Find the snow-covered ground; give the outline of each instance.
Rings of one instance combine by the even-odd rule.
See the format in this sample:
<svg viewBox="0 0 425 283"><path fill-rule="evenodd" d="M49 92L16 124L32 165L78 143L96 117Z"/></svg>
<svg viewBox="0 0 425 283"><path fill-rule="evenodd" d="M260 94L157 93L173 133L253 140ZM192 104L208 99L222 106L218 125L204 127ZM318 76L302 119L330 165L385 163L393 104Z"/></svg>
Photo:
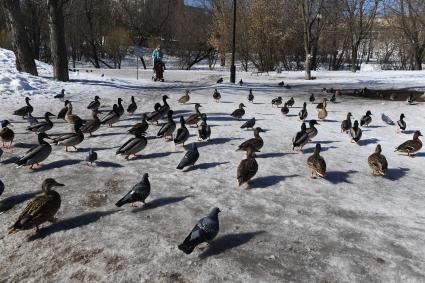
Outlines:
<svg viewBox="0 0 425 283"><path fill-rule="evenodd" d="M424 131L423 104L409 105L403 102L367 100L342 96L336 104L329 104L329 117L318 126L319 134L301 153L291 151L291 139L301 126L297 114L301 106L313 92L319 102L327 95L321 93L322 87L345 88L407 88L425 90L425 72L318 72L314 81L304 81L301 72L257 76L241 73L245 85L241 87L228 84L215 85L216 79L229 74L219 71L166 71L164 84L150 81L151 71L142 71L140 80L135 80L134 70L95 70L91 73L72 74L70 83L55 82L49 79L50 67L39 64L42 77L36 78L14 71L12 53L0 49L0 119L10 119L16 134L14 147L3 154L0 166L0 178L6 186L0 202L0 282L377 282L425 282L425 199L424 185L425 148L414 159L393 152L395 147L412 136L414 129ZM25 96L30 96L35 116L42 116L45 111L58 112L64 102L51 98L63 88L67 91L65 97L73 102L76 114L88 119L91 113L85 108L95 95L101 96L102 110L109 110L118 97L123 98L126 106L133 94L138 104L137 116L126 116L112 128L102 127L94 137L85 139L77 153L65 152L62 147L55 147L42 170L33 172L26 168L16 168L12 161L36 142L36 136L25 131L27 122L11 113L23 105ZM164 94L168 95L177 120L194 112L194 102L200 103L213 130L210 143L199 143L200 158L196 166L185 173L175 168L186 151L181 147L154 137L160 127L150 126L148 131L150 138L139 159L128 161L115 155L115 150L130 137L125 131L139 120L141 112L150 112ZM38 236L31 230L7 236L7 228L12 225L27 202L39 192L41 182L49 176L67 185L56 190L62 195L62 205L57 215L59 221L42 229ZM235 150L239 144L253 136L252 131L240 130L241 123L229 116L241 101L247 105L245 119L255 117L258 125L267 131L263 136L265 144L257 159L259 169L250 186L237 187L236 169L245 153ZM205 216L214 205L220 207L220 233L210 246L202 245L190 255L183 254L177 247L200 217ZM149 172L152 189L147 209L115 208L114 203L136 183L145 172ZM347 135L340 133L340 123L350 110L358 120L369 109L373 114L372 127L365 128L359 145L350 143ZM326 179L311 179L305 160L312 154L315 142L321 143L328 170ZM389 171L386 177L372 177L366 160L379 142L389 162ZM269 103L275 96L294 97L296 102L286 119ZM408 131L397 135L395 126L389 126L380 121L381 112L396 120L401 113L405 113ZM88 167L83 161L90 147L98 152L99 160L95 167ZM50 135L69 131L70 125L55 119ZM187 88L192 90L190 104L178 105L177 100ZM216 104L211 97L214 87L222 93L222 101ZM308 103L309 118L317 118L316 105ZM247 103L248 88L253 88L255 104ZM291 89L280 88L276 84L283 80L291 85ZM197 130L192 128L190 142L197 141Z"/></svg>

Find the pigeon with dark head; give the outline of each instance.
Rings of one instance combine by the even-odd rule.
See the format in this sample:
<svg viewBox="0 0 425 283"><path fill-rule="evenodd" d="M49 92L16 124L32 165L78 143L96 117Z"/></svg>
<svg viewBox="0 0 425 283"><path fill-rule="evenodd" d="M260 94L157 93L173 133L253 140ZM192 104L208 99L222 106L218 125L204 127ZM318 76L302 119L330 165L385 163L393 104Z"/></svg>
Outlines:
<svg viewBox="0 0 425 283"><path fill-rule="evenodd" d="M143 202L141 203L146 204L145 202L146 198L150 195L151 185L150 187L149 177L148 173L145 173L141 181L135 185L133 187L128 193L115 204L118 208L126 204L131 204L131 207L138 207L133 203L138 202Z"/></svg>
<svg viewBox="0 0 425 283"><path fill-rule="evenodd" d="M192 143L192 148L187 151L183 158L180 162L177 167L177 169L181 170L189 166L193 166L199 158L199 153L197 148L196 143Z"/></svg>

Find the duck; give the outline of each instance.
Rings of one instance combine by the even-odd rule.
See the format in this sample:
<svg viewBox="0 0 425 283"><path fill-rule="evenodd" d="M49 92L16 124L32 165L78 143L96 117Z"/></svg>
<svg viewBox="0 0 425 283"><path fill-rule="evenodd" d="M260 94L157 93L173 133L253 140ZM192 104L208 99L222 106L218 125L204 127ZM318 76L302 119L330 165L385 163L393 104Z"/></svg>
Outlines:
<svg viewBox="0 0 425 283"><path fill-rule="evenodd" d="M185 154L183 158L180 162L177 167L177 169L182 170L186 167L190 166L194 166L194 165L197 161L199 158L199 154L196 143L193 143L191 149L188 150Z"/></svg>
<svg viewBox="0 0 425 283"><path fill-rule="evenodd" d="M223 78L219 78L216 82L218 84L219 84L223 83L224 79Z"/></svg>
<svg viewBox="0 0 425 283"><path fill-rule="evenodd" d="M98 110L100 106L100 101L98 100L100 100L99 96L96 95L94 98L94 100L90 102L88 106L87 105L87 109L92 110Z"/></svg>
<svg viewBox="0 0 425 283"><path fill-rule="evenodd" d="M247 129L253 128L256 122L255 117L253 117L253 118L245 122L240 128L242 129L246 128Z"/></svg>
<svg viewBox="0 0 425 283"><path fill-rule="evenodd" d="M65 100L64 105L64 106L59 112L56 116L59 120L60 119L65 120L65 116L68 110L68 109L67 105L71 102L69 100Z"/></svg>
<svg viewBox="0 0 425 283"><path fill-rule="evenodd" d="M29 124L31 126L35 124L39 123L38 119L34 117L33 117L31 113L30 112L27 116L27 121Z"/></svg>
<svg viewBox="0 0 425 283"><path fill-rule="evenodd" d="M405 120L404 122L405 115L402 113L400 116L400 120L397 121L398 130L396 131L402 131L406 130L406 126L407 127Z"/></svg>
<svg viewBox="0 0 425 283"><path fill-rule="evenodd" d="M287 106L292 108L295 102L294 98L292 97L286 102Z"/></svg>
<svg viewBox="0 0 425 283"><path fill-rule="evenodd" d="M128 133L134 135L139 132L142 133L146 132L149 127L149 125L146 120L147 115L143 113L142 116L142 121L138 123L137 123L128 130Z"/></svg>
<svg viewBox="0 0 425 283"><path fill-rule="evenodd" d="M46 112L44 116L45 120L45 121L40 122L31 126L28 126L26 130L31 131L35 133L40 133L49 131L53 127L53 123L50 119L49 117L54 117L55 115L49 112Z"/></svg>
<svg viewBox="0 0 425 283"><path fill-rule="evenodd" d="M312 103L314 103L315 99L315 97L313 93L312 93L309 98L309 101Z"/></svg>
<svg viewBox="0 0 425 283"><path fill-rule="evenodd" d="M161 104L160 103L156 103L154 106L154 111L149 113L146 117L147 118L145 119L151 123L156 122L157 125L160 118L161 119L163 115L162 114L160 111L161 108Z"/></svg>
<svg viewBox="0 0 425 283"><path fill-rule="evenodd" d="M86 157L85 161L86 161L88 166L93 166L93 164L98 158L98 156L96 152L92 149L90 149L87 156Z"/></svg>
<svg viewBox="0 0 425 283"><path fill-rule="evenodd" d="M288 107L287 102L285 102L283 107L281 109L281 113L285 116L287 116L289 112L289 108Z"/></svg>
<svg viewBox="0 0 425 283"><path fill-rule="evenodd" d="M282 81L278 83L278 86L283 87L285 85L284 81Z"/></svg>
<svg viewBox="0 0 425 283"><path fill-rule="evenodd" d="M231 116L238 119L239 120L244 116L245 112L246 111L242 108L247 107L242 103L240 103L239 106L239 108L235 110L231 113Z"/></svg>
<svg viewBox="0 0 425 283"><path fill-rule="evenodd" d="M145 148L147 144L147 140L143 133L137 132L139 133L136 133L135 137L130 139L123 144L116 152L116 155L125 155L125 158L127 161L132 154L136 159L137 157L137 153L144 149Z"/></svg>
<svg viewBox="0 0 425 283"><path fill-rule="evenodd" d="M352 142L358 143L361 138L362 134L362 130L360 129L359 124L357 120L355 120L353 125L351 129L350 130L350 134L352 138Z"/></svg>
<svg viewBox="0 0 425 283"><path fill-rule="evenodd" d="M5 186L4 188L4 184L0 179L0 196L3 194L4 190Z"/></svg>
<svg viewBox="0 0 425 283"><path fill-rule="evenodd" d="M68 147L72 147L77 151L76 145L78 145L83 142L84 138L84 134L81 132L82 122L81 120L77 120L74 125L74 133L66 134L65 134L53 139L53 143L57 145L64 146L65 146L65 151L68 152Z"/></svg>
<svg viewBox="0 0 425 283"><path fill-rule="evenodd" d="M157 135L157 137L163 137L167 140L165 141L169 141L173 140L173 134L176 128L176 124L173 119L173 111L171 110L169 110L167 115L168 117L168 119L166 123L162 125L162 126L158 132ZM171 137L172 138L167 138L167 137Z"/></svg>
<svg viewBox="0 0 425 283"><path fill-rule="evenodd" d="M324 159L320 154L321 148L321 144L317 143L315 147L314 154L307 158L307 164L310 169L312 173L311 177L313 178L318 177L324 178L326 173L326 163Z"/></svg>
<svg viewBox="0 0 425 283"><path fill-rule="evenodd" d="M414 104L415 100L415 98L413 94L410 94L409 98L407 99L407 103L411 105Z"/></svg>
<svg viewBox="0 0 425 283"><path fill-rule="evenodd" d="M308 114L306 107L307 107L307 103L305 102L304 102L302 110L300 110L299 115L300 120L303 121L307 118Z"/></svg>
<svg viewBox="0 0 425 283"><path fill-rule="evenodd" d="M148 173L144 173L141 181L132 187L132 189L114 205L118 206L116 207L121 207L126 204L130 204L130 207L136 207L138 206L133 203L137 202L141 202L145 205L146 198L150 195L151 190L151 186L149 180L149 175Z"/></svg>
<svg viewBox="0 0 425 283"><path fill-rule="evenodd" d="M54 96L54 98L63 100L65 96L65 89L62 89L60 93Z"/></svg>
<svg viewBox="0 0 425 283"><path fill-rule="evenodd" d="M175 144L182 144L184 147L184 144L188 139L190 135L190 134L186 126L185 125L185 121L183 117L184 116L180 116L180 122L181 126L177 131L174 141Z"/></svg>
<svg viewBox="0 0 425 283"><path fill-rule="evenodd" d="M264 144L264 142L262 138L259 133L261 132L265 132L261 127L257 127L254 131L254 138L249 139L241 144L238 148L237 150L241 150L246 151L249 147L253 147L254 149L259 151L263 146Z"/></svg>
<svg viewBox="0 0 425 283"><path fill-rule="evenodd" d="M336 94L333 94L331 98L330 97L330 102L335 103L336 103Z"/></svg>
<svg viewBox="0 0 425 283"><path fill-rule="evenodd" d="M296 147L297 148L302 151L303 148L305 144L307 144L309 137L307 133L307 128L305 123L303 122L301 126L301 130L299 133L298 131L296 135L292 140L293 149L294 151Z"/></svg>
<svg viewBox="0 0 425 283"><path fill-rule="evenodd" d="M101 125L101 121L98 116L98 110L93 109L92 112L92 119L86 121L84 125L81 128L81 132L85 134L89 134L90 136L91 137L93 133L99 129Z"/></svg>
<svg viewBox="0 0 425 283"><path fill-rule="evenodd" d="M246 153L246 159L243 159L240 163L237 169L237 175L238 185L240 186L245 183L249 183L249 182L256 174L258 170L258 164L255 158L254 152L257 150L253 147L248 147Z"/></svg>
<svg viewBox="0 0 425 283"><path fill-rule="evenodd" d="M28 97L26 97L25 100L26 106L24 106L16 110L15 110L13 114L17 116L21 116L21 117L25 118L28 114L33 112L33 107L29 102L31 99Z"/></svg>
<svg viewBox="0 0 425 283"><path fill-rule="evenodd" d="M318 111L319 111L326 105L327 99L328 98L324 98L322 102L317 104L316 109Z"/></svg>
<svg viewBox="0 0 425 283"><path fill-rule="evenodd" d="M347 115L346 120L343 120L341 123L341 133L346 132L347 132L351 129L352 125L351 119L352 115L351 112L348 112Z"/></svg>
<svg viewBox="0 0 425 283"><path fill-rule="evenodd" d="M77 115L73 114L73 107L71 102L70 101L67 105L67 111L64 118L65 120L66 121L71 124L76 124L74 123L78 120L84 121Z"/></svg>
<svg viewBox="0 0 425 283"><path fill-rule="evenodd" d="M403 143L397 147L395 151L398 152L407 153L409 157L413 157L414 154L422 148L422 143L420 139L418 138L422 136L422 135L420 131L415 131L414 135L412 140L409 140Z"/></svg>
<svg viewBox="0 0 425 283"><path fill-rule="evenodd" d="M202 120L200 128L198 130L198 140L210 140L211 132L211 128L207 123L207 115L203 113L201 118Z"/></svg>
<svg viewBox="0 0 425 283"><path fill-rule="evenodd" d="M219 93L217 89L215 89L213 95L213 99L217 102L219 102L221 98L221 94Z"/></svg>
<svg viewBox="0 0 425 283"><path fill-rule="evenodd" d="M279 97L273 99L271 103L272 103L272 107L274 105L277 107L282 104L282 97L279 96Z"/></svg>
<svg viewBox="0 0 425 283"><path fill-rule="evenodd" d="M166 115L168 115L168 111L170 110L170 107L167 102L167 98L168 99L170 98L166 95L163 95L162 100L163 100L163 104L159 110L159 111L162 115L161 118L165 116Z"/></svg>
<svg viewBox="0 0 425 283"><path fill-rule="evenodd" d="M316 127L315 129L315 125L319 125L319 124L315 119L309 121L309 128L306 129L307 134L310 141L318 134L318 131Z"/></svg>
<svg viewBox="0 0 425 283"><path fill-rule="evenodd" d="M9 126L12 126L9 120L3 120L1 123L2 128L0 131L0 139L2 142L2 147L5 148L11 148L14 138L15 134L14 131L9 128ZM5 147L5 143L9 143L9 145Z"/></svg>
<svg viewBox="0 0 425 283"><path fill-rule="evenodd" d="M368 164L372 170L372 175L374 176L385 175L387 171L388 167L388 165L387 160L385 156L381 154L382 150L381 146L379 143L376 147L376 148L374 153L368 157Z"/></svg>
<svg viewBox="0 0 425 283"><path fill-rule="evenodd" d="M128 106L127 109L127 113L128 111L129 115L133 115L137 109L137 104L136 104L134 96L131 96L131 102Z"/></svg>
<svg viewBox="0 0 425 283"><path fill-rule="evenodd" d="M189 102L190 98L190 92L189 90L185 90L185 94L178 99L178 103L183 104L187 104L185 103Z"/></svg>
<svg viewBox="0 0 425 283"><path fill-rule="evenodd" d="M120 118L124 113L125 111L123 106L122 104L122 100L123 102L122 98L118 98L117 101L117 112Z"/></svg>
<svg viewBox="0 0 425 283"><path fill-rule="evenodd" d="M197 128L198 126L198 124L201 119L201 117L202 113L199 110L200 107L203 107L198 103L196 103L195 106L195 113L190 115L190 116L186 118L185 123L186 124L190 126L196 125Z"/></svg>
<svg viewBox="0 0 425 283"><path fill-rule="evenodd" d="M244 83L242 79L240 79L239 84L239 86L243 86L243 82Z"/></svg>
<svg viewBox="0 0 425 283"><path fill-rule="evenodd" d="M44 140L48 138L49 138L47 134L43 132L38 134L38 145L37 145L33 147L17 160L16 163L19 167L24 166L30 166L30 169L35 169L34 166L36 163L38 169L41 167L40 163L47 159L51 153L52 152L52 148L50 144Z"/></svg>
<svg viewBox="0 0 425 283"><path fill-rule="evenodd" d="M118 112L118 106L119 105L115 104L113 105L113 109L106 114L101 120L101 124L108 124L110 128L113 124L119 121L120 117L119 113Z"/></svg>
<svg viewBox="0 0 425 283"><path fill-rule="evenodd" d="M56 222L55 216L61 206L61 197L59 193L51 189L54 187L61 187L66 185L59 183L54 179L49 178L44 180L41 187L44 194L35 198L27 205L19 216L16 222L9 229L8 234L12 234L17 232L20 230L29 230L35 228L37 234L39 231L39 226L43 224L48 221L52 223Z"/></svg>
<svg viewBox="0 0 425 283"><path fill-rule="evenodd" d="M252 88L250 88L249 91L248 98L248 102L249 102L253 103L254 101L254 96L252 92Z"/></svg>
<svg viewBox="0 0 425 283"><path fill-rule="evenodd" d="M327 119L326 118L328 114L327 109L326 111L327 103L328 102L324 101L323 104L322 110L321 108L318 113L318 118L321 120Z"/></svg>
<svg viewBox="0 0 425 283"><path fill-rule="evenodd" d="M371 111L368 110L365 115L361 118L360 124L363 128L363 126L368 127L371 122L372 122L372 118L371 115L372 115Z"/></svg>

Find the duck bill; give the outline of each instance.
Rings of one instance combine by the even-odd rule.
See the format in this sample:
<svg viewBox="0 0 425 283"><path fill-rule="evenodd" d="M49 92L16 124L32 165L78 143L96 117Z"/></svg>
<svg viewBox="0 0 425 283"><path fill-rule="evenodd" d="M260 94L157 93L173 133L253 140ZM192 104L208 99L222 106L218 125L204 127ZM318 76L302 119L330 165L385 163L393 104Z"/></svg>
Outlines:
<svg viewBox="0 0 425 283"><path fill-rule="evenodd" d="M55 186L62 187L66 185L64 184L62 184L57 182L56 181Z"/></svg>

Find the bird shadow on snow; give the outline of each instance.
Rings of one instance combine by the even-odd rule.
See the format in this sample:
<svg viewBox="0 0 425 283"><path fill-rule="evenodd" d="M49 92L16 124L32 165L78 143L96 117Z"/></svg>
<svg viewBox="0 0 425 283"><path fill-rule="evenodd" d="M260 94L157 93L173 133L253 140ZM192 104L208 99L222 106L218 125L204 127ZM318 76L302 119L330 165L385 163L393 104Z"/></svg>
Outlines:
<svg viewBox="0 0 425 283"><path fill-rule="evenodd" d="M38 169L31 172L36 172L48 170L55 169L63 168L64 167L78 164L82 162L82 160L74 159L64 159L66 160L61 160L55 161L45 165Z"/></svg>
<svg viewBox="0 0 425 283"><path fill-rule="evenodd" d="M115 210L103 211L97 211L85 213L72 217L61 220L51 225L40 229L39 233L33 235L28 238L28 241L33 241L38 239L42 239L48 236L58 232L71 230L79 227L86 226L93 223L97 221L101 218L115 213L121 210L116 208Z"/></svg>
<svg viewBox="0 0 425 283"><path fill-rule="evenodd" d="M42 193L38 191L37 192L25 193L11 196L0 201L0 214L6 212L11 209L16 205L24 202L36 196L36 195Z"/></svg>
<svg viewBox="0 0 425 283"><path fill-rule="evenodd" d="M411 135L415 133L415 130L406 130L401 133L408 135Z"/></svg>
<svg viewBox="0 0 425 283"><path fill-rule="evenodd" d="M216 145L223 144L230 142L234 140L242 140L242 138L213 138L212 140L211 138L209 142L197 143L198 148L200 147L207 146L212 144Z"/></svg>
<svg viewBox="0 0 425 283"><path fill-rule="evenodd" d="M96 162L96 167L111 168L120 168L124 167L124 166L118 163L105 161L96 161L95 164Z"/></svg>
<svg viewBox="0 0 425 283"><path fill-rule="evenodd" d="M28 149L33 147L37 145L36 144L26 143L19 142L19 143L14 144L13 147L18 148Z"/></svg>
<svg viewBox="0 0 425 283"><path fill-rule="evenodd" d="M350 170L345 172L343 171L331 171L326 173L326 175L325 179L333 184L346 183L351 183L348 179L348 177L352 174L359 172L354 170Z"/></svg>
<svg viewBox="0 0 425 283"><path fill-rule="evenodd" d="M182 151L178 151L174 152L166 152L152 153L144 155L140 155L140 159L150 159L166 157L172 154L178 153L182 153Z"/></svg>
<svg viewBox="0 0 425 283"><path fill-rule="evenodd" d="M256 154L256 158L273 158L282 157L286 155L290 155L295 154L297 153L290 152L286 153L276 152L270 152L272 153Z"/></svg>
<svg viewBox="0 0 425 283"><path fill-rule="evenodd" d="M256 232L241 233L237 233L227 234L219 237L210 243L206 250L202 252L199 256L200 259L205 259L211 256L215 256L223 253L227 251L238 247L247 243L257 236L261 234L265 233L265 231L254 231Z"/></svg>
<svg viewBox="0 0 425 283"><path fill-rule="evenodd" d="M92 138L99 137L106 137L113 136L124 135L127 133L120 133L114 132L116 133L104 133L93 135ZM89 138L90 138L90 136L86 137Z"/></svg>
<svg viewBox="0 0 425 283"><path fill-rule="evenodd" d="M379 142L379 139L373 138L368 139L361 140L357 143L359 144L357 145L364 146L371 144L375 144Z"/></svg>
<svg viewBox="0 0 425 283"><path fill-rule="evenodd" d="M12 164L16 163L19 159L19 157L12 157L8 159L6 159L0 162L1 163L6 165L7 164Z"/></svg>
<svg viewBox="0 0 425 283"><path fill-rule="evenodd" d="M406 168L389 168L384 176L384 178L385 178L392 181L396 181L400 179L405 176L410 169Z"/></svg>
<svg viewBox="0 0 425 283"><path fill-rule="evenodd" d="M221 165L231 163L229 162L211 162L209 163L204 163L195 165L191 167L190 168L190 169L185 171L185 172L189 171L200 170L204 170L216 167Z"/></svg>
<svg viewBox="0 0 425 283"><path fill-rule="evenodd" d="M176 197L170 197L158 198L151 201L139 208L134 209L130 212L135 213L153 209L165 206L182 201L186 199L187 198L194 197L191 195L186 195L188 196Z"/></svg>
<svg viewBox="0 0 425 283"><path fill-rule="evenodd" d="M292 178L300 175L295 175L281 176L275 175L262 177L256 178L251 181L248 186L247 189L261 189L269 187L278 184L278 183L283 181L288 178Z"/></svg>
<svg viewBox="0 0 425 283"><path fill-rule="evenodd" d="M86 147L88 148L80 148L79 151L82 152L89 152L91 150L96 151L111 150L115 148L118 148L116 147L90 147L92 148Z"/></svg>
<svg viewBox="0 0 425 283"><path fill-rule="evenodd" d="M330 149L335 149L339 147L331 146L327 146L325 147L321 147L321 152L324 152L329 150ZM315 147L309 147L311 148L303 149L303 153L305 154L309 153L313 153L315 149Z"/></svg>

